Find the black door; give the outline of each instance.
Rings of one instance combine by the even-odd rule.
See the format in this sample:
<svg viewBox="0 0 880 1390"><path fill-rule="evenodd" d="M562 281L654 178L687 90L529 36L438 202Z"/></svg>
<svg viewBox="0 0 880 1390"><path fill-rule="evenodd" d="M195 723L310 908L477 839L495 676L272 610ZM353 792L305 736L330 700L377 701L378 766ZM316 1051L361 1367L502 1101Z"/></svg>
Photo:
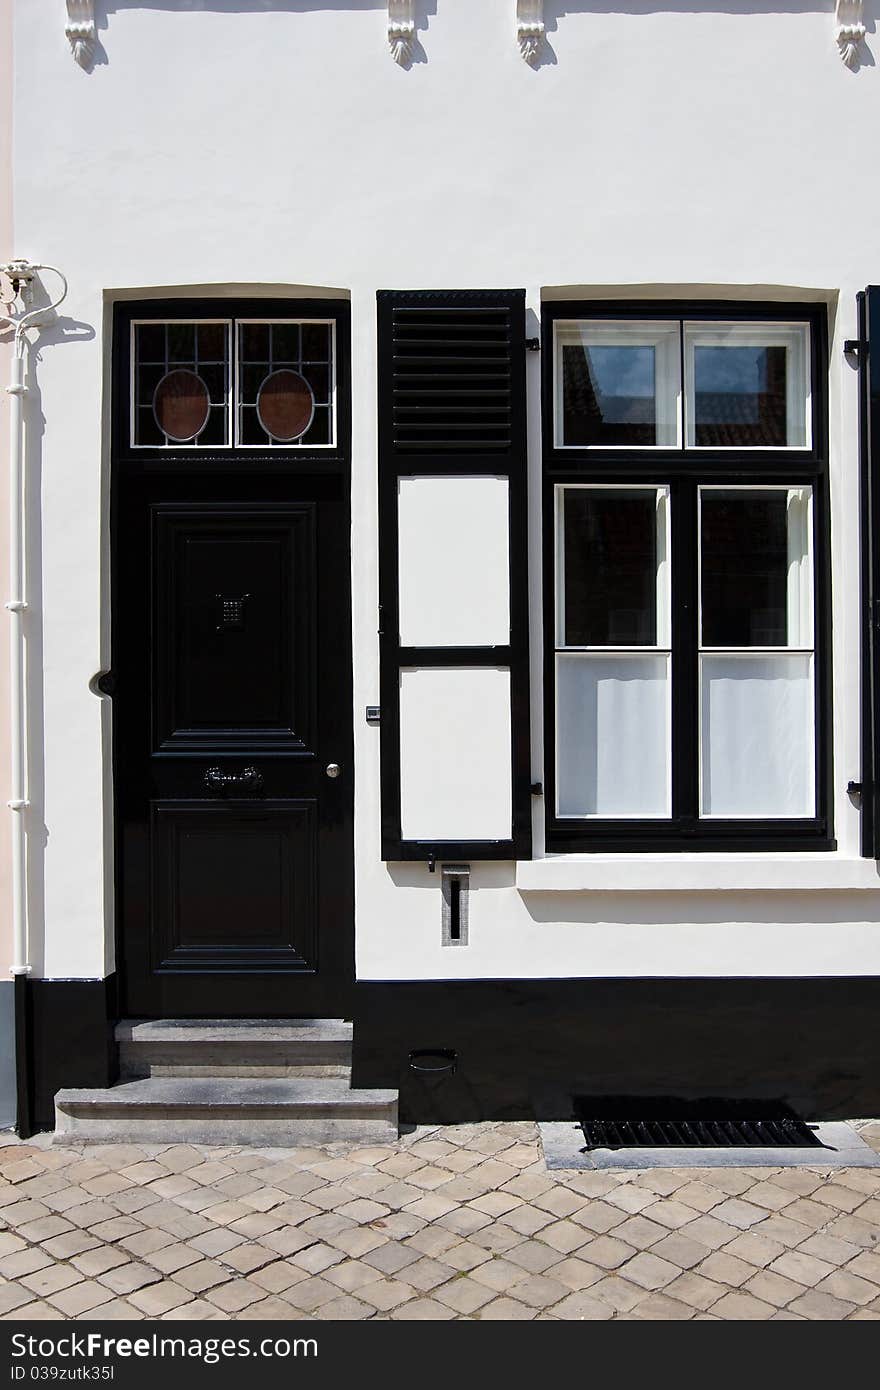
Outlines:
<svg viewBox="0 0 880 1390"><path fill-rule="evenodd" d="M346 1011L353 972L353 785L348 471L321 454L321 472L294 451L262 455L196 449L129 451L118 435L114 477L113 703L118 915L122 1008L129 1016L338 1016Z"/></svg>

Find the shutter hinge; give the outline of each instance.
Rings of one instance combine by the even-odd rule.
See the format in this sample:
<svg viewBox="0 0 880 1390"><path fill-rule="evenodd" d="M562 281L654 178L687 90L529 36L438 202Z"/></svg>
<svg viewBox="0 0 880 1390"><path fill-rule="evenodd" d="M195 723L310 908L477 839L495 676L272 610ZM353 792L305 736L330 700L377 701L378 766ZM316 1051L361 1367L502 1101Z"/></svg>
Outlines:
<svg viewBox="0 0 880 1390"><path fill-rule="evenodd" d="M540 340L537 336L531 338L525 338L525 344L526 350L532 352L540 352Z"/></svg>
<svg viewBox="0 0 880 1390"><path fill-rule="evenodd" d="M863 792L863 782L851 780L847 784L847 792L851 797L861 799Z"/></svg>
<svg viewBox="0 0 880 1390"><path fill-rule="evenodd" d="M845 356L853 355L860 361L863 353L867 358L868 344L865 340L855 339L848 339L844 341L843 350Z"/></svg>
<svg viewBox="0 0 880 1390"><path fill-rule="evenodd" d="M371 725L380 725L380 706L366 706L365 711L366 722Z"/></svg>

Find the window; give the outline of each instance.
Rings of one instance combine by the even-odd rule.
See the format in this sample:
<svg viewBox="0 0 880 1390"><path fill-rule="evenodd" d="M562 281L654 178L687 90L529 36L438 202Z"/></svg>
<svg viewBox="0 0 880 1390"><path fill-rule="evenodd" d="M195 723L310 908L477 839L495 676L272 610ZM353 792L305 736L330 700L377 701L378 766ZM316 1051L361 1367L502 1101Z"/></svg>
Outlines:
<svg viewBox="0 0 880 1390"><path fill-rule="evenodd" d="M676 305L552 304L545 313L546 783L548 849L831 847L828 819L827 517L822 314L812 306Z"/></svg>
<svg viewBox="0 0 880 1390"><path fill-rule="evenodd" d="M578 486L557 488L558 623L556 664L558 752L557 765L558 808L560 816L670 816L670 685L669 488Z"/></svg>
<svg viewBox="0 0 880 1390"><path fill-rule="evenodd" d="M678 325L666 323L586 322L557 322L555 338L556 374L556 443L563 447L619 447L677 445L680 435L680 353Z"/></svg>
<svg viewBox="0 0 880 1390"><path fill-rule="evenodd" d="M135 447L275 449L328 449L336 444L336 387L335 320L329 319L182 319L136 320L132 323L132 401L131 442Z"/></svg>

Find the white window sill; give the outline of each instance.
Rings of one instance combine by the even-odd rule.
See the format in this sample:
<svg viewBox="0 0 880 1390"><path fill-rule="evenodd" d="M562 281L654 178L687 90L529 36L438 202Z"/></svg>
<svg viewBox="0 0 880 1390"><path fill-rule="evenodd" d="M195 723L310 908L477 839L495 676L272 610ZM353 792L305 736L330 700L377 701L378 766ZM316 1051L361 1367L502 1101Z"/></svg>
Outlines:
<svg viewBox="0 0 880 1390"><path fill-rule="evenodd" d="M866 890L880 891L880 875L876 861L819 853L763 854L730 853L722 855L690 854L561 855L517 863L516 886L521 892L616 892L741 891Z"/></svg>

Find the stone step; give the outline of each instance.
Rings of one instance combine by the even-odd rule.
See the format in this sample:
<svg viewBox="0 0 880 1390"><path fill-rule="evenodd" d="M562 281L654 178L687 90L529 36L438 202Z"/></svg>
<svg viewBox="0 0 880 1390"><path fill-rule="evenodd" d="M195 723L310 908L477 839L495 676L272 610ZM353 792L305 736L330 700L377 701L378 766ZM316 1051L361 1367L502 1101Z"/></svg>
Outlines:
<svg viewBox="0 0 880 1390"><path fill-rule="evenodd" d="M165 1020L122 1020L116 1027L121 1077L202 1077L347 1078L351 1062L352 1024L338 1019L277 1020L169 1019Z"/></svg>
<svg viewBox="0 0 880 1390"><path fill-rule="evenodd" d="M352 1089L346 1080L335 1078L151 1078L122 1082L107 1089L65 1089L57 1092L55 1142L63 1143L69 1139L155 1143L233 1144L288 1147L345 1140L360 1142L387 1142L397 1138L397 1091Z"/></svg>

